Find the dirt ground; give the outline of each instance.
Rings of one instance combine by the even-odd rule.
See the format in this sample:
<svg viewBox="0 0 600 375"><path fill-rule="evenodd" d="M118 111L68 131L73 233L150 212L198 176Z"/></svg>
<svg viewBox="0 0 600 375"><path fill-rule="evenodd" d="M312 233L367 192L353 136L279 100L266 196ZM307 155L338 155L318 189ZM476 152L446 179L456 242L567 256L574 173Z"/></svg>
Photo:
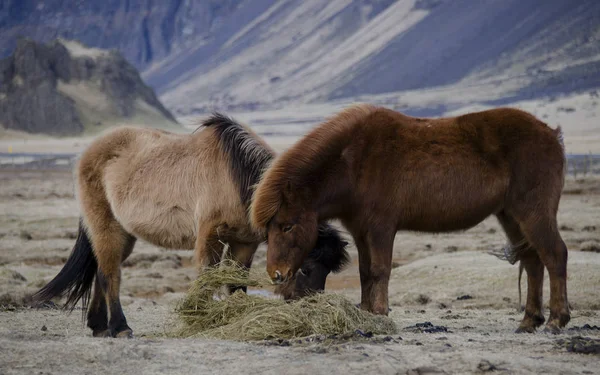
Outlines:
<svg viewBox="0 0 600 375"><path fill-rule="evenodd" d="M166 251L139 241L123 271L122 300L128 321L136 336L133 340L93 338L81 320L80 310L69 314L57 309L33 309L24 306L23 299L55 276L69 255L75 237L79 212L73 193L71 172L0 170L0 374L94 374L104 370L129 374L188 373L262 373L269 374L344 373L420 374L481 372L587 374L598 373L599 354L580 354L568 350L569 344L578 340L600 340L600 179L568 180L559 210L561 233L569 249L569 298L573 308L571 321L562 334L513 334L522 316L518 311L517 268L487 253L502 246L506 238L493 217L464 233L442 234L398 233L394 253L395 266L390 284L391 316L397 324L399 333L390 337L358 338L351 340L322 340L245 343L196 339L172 339L164 336L176 322L173 309L195 275L190 251ZM326 289L345 295L358 303L360 296L356 249L351 247L353 263L340 274L330 276ZM265 267L264 245L256 256L255 267ZM549 292L546 280L544 295L547 304ZM526 281L524 277L522 284L525 298Z"/></svg>

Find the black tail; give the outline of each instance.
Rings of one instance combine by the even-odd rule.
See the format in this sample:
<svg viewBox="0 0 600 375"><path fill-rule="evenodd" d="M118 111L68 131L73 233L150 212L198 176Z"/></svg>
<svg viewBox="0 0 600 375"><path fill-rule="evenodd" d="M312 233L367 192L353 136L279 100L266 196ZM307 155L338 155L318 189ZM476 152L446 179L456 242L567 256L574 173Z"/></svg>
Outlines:
<svg viewBox="0 0 600 375"><path fill-rule="evenodd" d="M67 299L64 308L72 311L79 300L82 300L84 313L87 310L92 284L98 268L96 259L93 253L92 246L85 230L82 220L80 219L77 239L71 254L66 263L56 277L40 290L32 296L34 301L41 302L45 302L55 297L67 295Z"/></svg>
<svg viewBox="0 0 600 375"><path fill-rule="evenodd" d="M258 183L264 170L275 155L253 134L235 120L223 114L216 112L202 123L200 127L210 128L214 128L224 153L229 157L230 169L233 178L238 187L240 197L243 204L248 206L251 200L253 187Z"/></svg>

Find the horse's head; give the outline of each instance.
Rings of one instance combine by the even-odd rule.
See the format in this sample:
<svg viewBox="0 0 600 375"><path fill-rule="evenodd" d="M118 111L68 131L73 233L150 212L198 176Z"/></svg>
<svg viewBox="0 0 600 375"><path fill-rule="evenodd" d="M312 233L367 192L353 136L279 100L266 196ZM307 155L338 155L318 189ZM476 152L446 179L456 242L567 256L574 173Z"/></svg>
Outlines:
<svg viewBox="0 0 600 375"><path fill-rule="evenodd" d="M264 228L267 236L267 271L274 284L281 284L292 278L300 268L305 259L316 244L318 236L318 213L309 197L310 190L302 187L293 188L289 180L276 196L277 204L270 213L270 218L266 220ZM257 211L255 205L253 210Z"/></svg>
<svg viewBox="0 0 600 375"><path fill-rule="evenodd" d="M287 300L299 298L324 290L327 277L331 272L340 272L350 259L345 247L349 243L342 239L338 231L326 224L320 225L316 244L302 264L301 268L295 273L293 277L286 282L278 286L275 292L281 295Z"/></svg>
<svg viewBox="0 0 600 375"><path fill-rule="evenodd" d="M267 226L267 272L275 284L279 284L284 282L293 277L300 268L304 260L315 246L318 235L318 213L301 207L291 207L287 205L282 205L276 215L272 218Z"/></svg>

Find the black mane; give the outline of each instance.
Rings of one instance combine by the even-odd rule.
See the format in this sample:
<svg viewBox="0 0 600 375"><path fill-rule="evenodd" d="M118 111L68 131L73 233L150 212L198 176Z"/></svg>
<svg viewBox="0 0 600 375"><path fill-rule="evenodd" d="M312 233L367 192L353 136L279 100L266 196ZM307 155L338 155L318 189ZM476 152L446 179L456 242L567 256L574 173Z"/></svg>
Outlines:
<svg viewBox="0 0 600 375"><path fill-rule="evenodd" d="M263 146L259 140L238 122L231 118L221 113L215 112L206 120L200 126L214 129L223 150L228 156L232 176L238 188L239 195L242 203L248 207L250 203L252 195L252 187L258 183L263 172L275 155L270 150Z"/></svg>
<svg viewBox="0 0 600 375"><path fill-rule="evenodd" d="M215 112L199 126L202 127L213 128L223 151L228 157L232 176L238 188L239 195L243 204L247 207L251 204L253 186L258 183L264 171L275 156L273 152L267 148L251 133L243 126L232 118L220 113ZM347 242L343 239L338 231L329 224L324 223L319 226L317 242L309 257L323 265L333 272L339 272L350 260L349 255L345 249Z"/></svg>
<svg viewBox="0 0 600 375"><path fill-rule="evenodd" d="M320 224L318 230L318 236L316 245L309 254L308 258L316 261L324 266L332 272L336 273L342 270L346 265L350 263L350 256L345 248L348 242L344 240L339 232L329 224Z"/></svg>

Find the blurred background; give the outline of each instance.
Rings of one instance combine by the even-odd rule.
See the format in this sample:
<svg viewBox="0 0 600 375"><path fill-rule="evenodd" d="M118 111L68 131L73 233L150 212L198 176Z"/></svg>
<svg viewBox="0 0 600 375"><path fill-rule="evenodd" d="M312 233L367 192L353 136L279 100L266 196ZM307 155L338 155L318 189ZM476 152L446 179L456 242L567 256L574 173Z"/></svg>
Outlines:
<svg viewBox="0 0 600 375"><path fill-rule="evenodd" d="M258 133L271 139L277 149L285 147L325 117L356 101L383 105L416 116L442 116L506 105L528 110L553 126L562 125L566 134L567 151L572 154L600 153L599 95L600 81L600 2L593 0L258 0L106 0L0 0L0 115L2 152L66 152L79 152L86 140L66 142L65 137L87 137L114 125L124 123L186 131L186 125L212 110L225 111L254 127ZM60 136L62 141L45 137L33 140L32 134Z"/></svg>

